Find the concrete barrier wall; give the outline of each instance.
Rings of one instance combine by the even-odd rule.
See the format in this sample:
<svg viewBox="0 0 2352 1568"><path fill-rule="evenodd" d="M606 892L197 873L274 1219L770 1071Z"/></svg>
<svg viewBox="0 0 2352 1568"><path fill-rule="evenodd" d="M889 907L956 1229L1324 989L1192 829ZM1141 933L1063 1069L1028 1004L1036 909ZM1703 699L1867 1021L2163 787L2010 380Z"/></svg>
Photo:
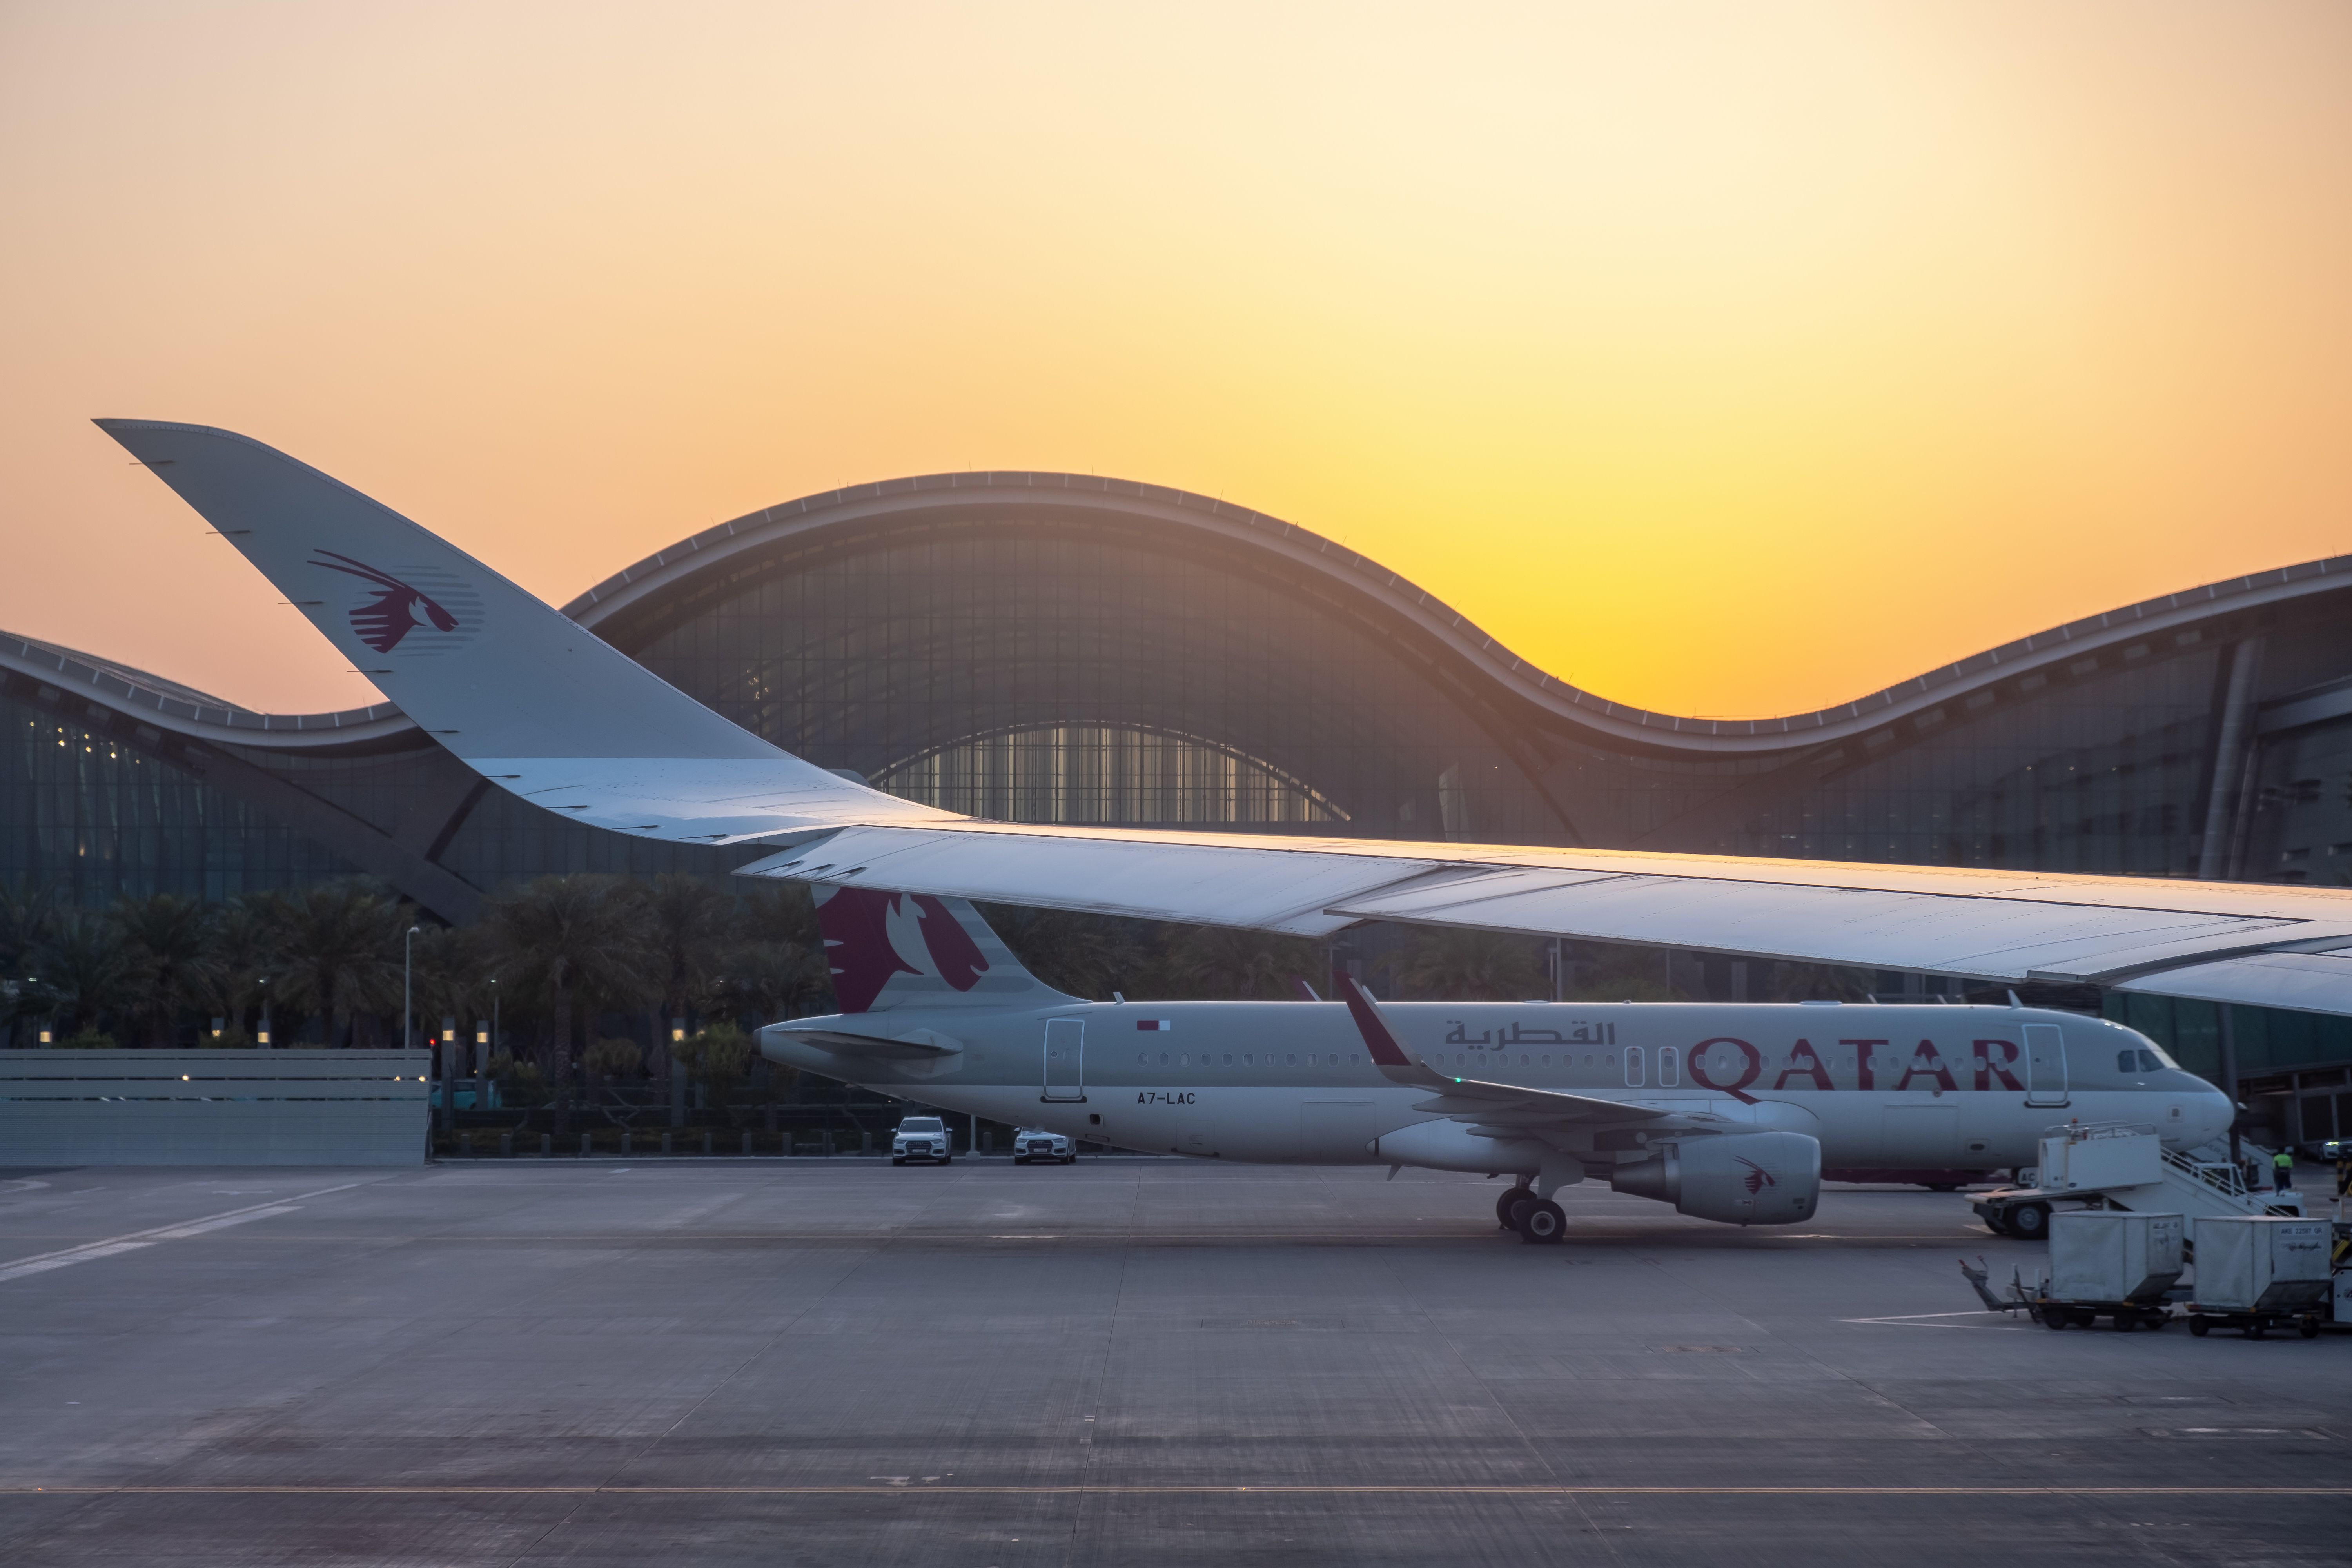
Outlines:
<svg viewBox="0 0 2352 1568"><path fill-rule="evenodd" d="M167 1051L120 1049L99 1051L0 1051L0 1164L78 1165L409 1165L424 1163L428 1135L429 1051L303 1049Z"/></svg>

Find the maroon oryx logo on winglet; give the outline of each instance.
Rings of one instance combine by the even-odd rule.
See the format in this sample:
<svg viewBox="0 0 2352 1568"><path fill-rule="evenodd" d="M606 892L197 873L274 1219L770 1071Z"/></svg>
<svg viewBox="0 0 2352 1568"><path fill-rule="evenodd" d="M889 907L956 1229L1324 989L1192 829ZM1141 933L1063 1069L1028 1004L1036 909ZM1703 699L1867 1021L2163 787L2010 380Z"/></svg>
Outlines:
<svg viewBox="0 0 2352 1568"><path fill-rule="evenodd" d="M1777 1178L1759 1163L1743 1156L1735 1156L1740 1163L1748 1167L1748 1173L1744 1179L1745 1189L1751 1196L1759 1194L1765 1187L1777 1186Z"/></svg>
<svg viewBox="0 0 2352 1568"><path fill-rule="evenodd" d="M371 601L350 612L349 618L354 631L363 643L378 653L391 653L411 631L427 624L439 632L455 632L460 624L457 617L428 595L388 574L351 558L321 548L309 563L364 579L379 586Z"/></svg>

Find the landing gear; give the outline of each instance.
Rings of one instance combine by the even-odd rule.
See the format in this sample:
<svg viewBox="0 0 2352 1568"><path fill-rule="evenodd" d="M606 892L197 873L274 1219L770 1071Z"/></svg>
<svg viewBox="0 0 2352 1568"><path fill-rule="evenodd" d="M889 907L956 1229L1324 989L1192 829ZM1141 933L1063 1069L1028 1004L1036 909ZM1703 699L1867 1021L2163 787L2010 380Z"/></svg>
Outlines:
<svg viewBox="0 0 2352 1568"><path fill-rule="evenodd" d="M1564 1239L1565 1212L1553 1201L1531 1197L1518 1208L1517 1227L1523 1242L1531 1245L1557 1245Z"/></svg>
<svg viewBox="0 0 2352 1568"><path fill-rule="evenodd" d="M1496 1201L1496 1211L1499 1229L1518 1230L1517 1213L1519 1205L1536 1201L1531 1189L1525 1185L1516 1185L1503 1191Z"/></svg>

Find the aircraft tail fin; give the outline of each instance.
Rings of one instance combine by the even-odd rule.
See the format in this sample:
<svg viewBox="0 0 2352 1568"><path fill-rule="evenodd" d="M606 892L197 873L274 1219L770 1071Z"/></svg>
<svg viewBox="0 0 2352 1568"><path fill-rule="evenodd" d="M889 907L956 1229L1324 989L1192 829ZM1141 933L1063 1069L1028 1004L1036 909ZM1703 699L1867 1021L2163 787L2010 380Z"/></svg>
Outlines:
<svg viewBox="0 0 2352 1568"><path fill-rule="evenodd" d="M866 887L818 885L813 889L838 1006L844 1015L932 1006L1034 1007L1077 1000L1047 985L1025 969L970 902L959 898L903 893Z"/></svg>

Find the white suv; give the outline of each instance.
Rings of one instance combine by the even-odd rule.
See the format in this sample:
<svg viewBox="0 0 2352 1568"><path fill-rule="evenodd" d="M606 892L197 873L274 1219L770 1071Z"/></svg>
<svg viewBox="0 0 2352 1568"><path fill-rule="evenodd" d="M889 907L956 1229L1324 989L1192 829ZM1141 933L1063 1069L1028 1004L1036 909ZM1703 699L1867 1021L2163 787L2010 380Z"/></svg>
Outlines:
<svg viewBox="0 0 2352 1568"><path fill-rule="evenodd" d="M1013 1163L1017 1164L1044 1160L1055 1160L1066 1164L1076 1162L1074 1142L1066 1136L1041 1129L1017 1129L1013 1137Z"/></svg>
<svg viewBox="0 0 2352 1568"><path fill-rule="evenodd" d="M917 1116L903 1119L894 1132L892 1143L892 1163L902 1167L911 1160L929 1161L943 1164L952 1160L952 1140L941 1118L935 1116Z"/></svg>

